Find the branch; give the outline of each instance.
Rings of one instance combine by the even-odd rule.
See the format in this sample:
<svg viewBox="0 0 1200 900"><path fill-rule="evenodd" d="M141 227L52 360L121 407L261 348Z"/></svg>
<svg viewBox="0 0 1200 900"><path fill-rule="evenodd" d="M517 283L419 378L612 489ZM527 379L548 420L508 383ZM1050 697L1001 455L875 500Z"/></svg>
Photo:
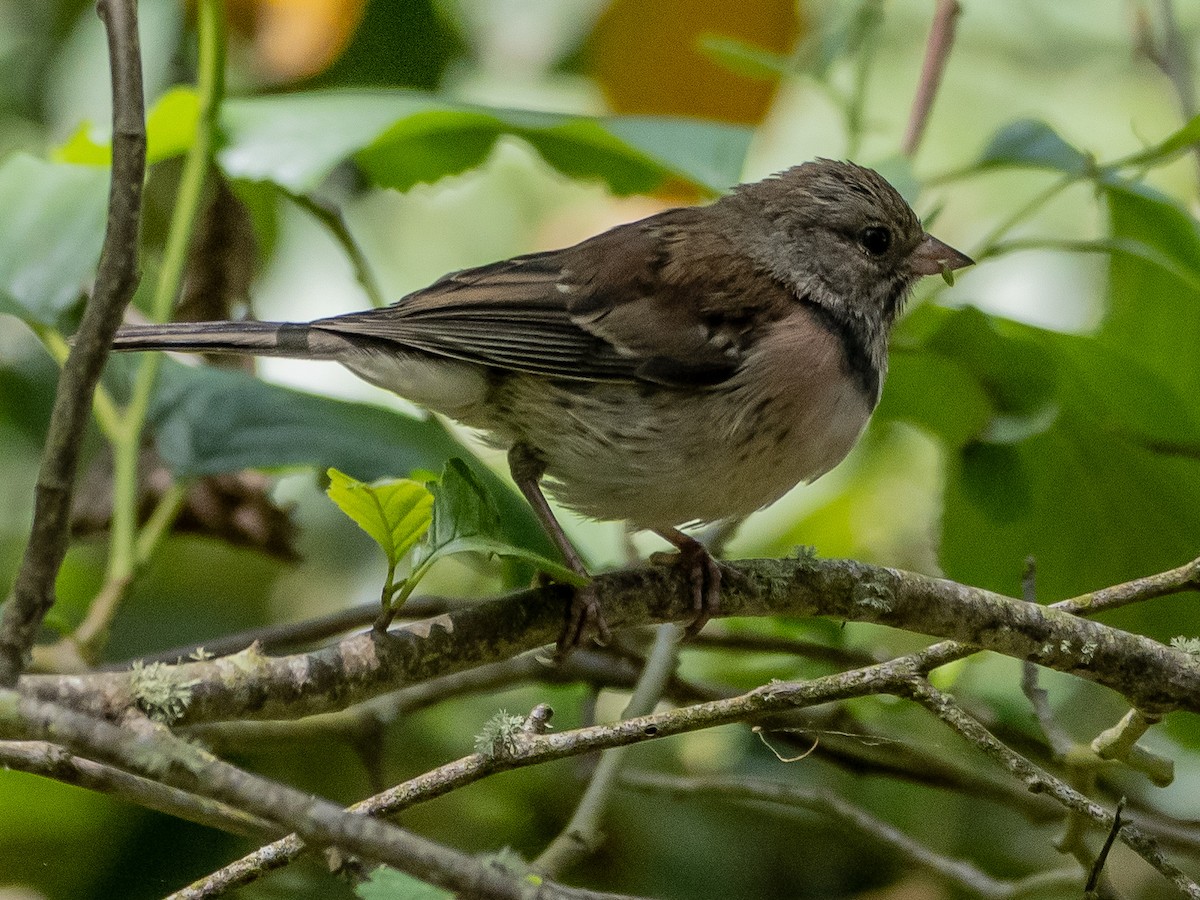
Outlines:
<svg viewBox="0 0 1200 900"><path fill-rule="evenodd" d="M937 91L940 85L954 39L957 19L962 10L958 0L938 0L928 40L920 79L901 146L902 155L910 158L914 156L922 138Z"/></svg>
<svg viewBox="0 0 1200 900"><path fill-rule="evenodd" d="M856 671L835 674L807 682L769 684L742 695L611 723L546 734L519 733L496 754L475 753L424 773L351 807L352 812L378 817L394 815L414 805L432 800L496 773L614 747L621 747L726 724L762 721L772 716L869 694L891 694L916 698L927 685L921 674L947 658L949 644L942 643L922 652ZM307 850L303 837L294 834L258 850L205 880L223 890L249 883L272 870L289 864ZM997 750L1002 762L1014 757L1019 767L1007 766L1032 791L1044 791L1069 809L1103 810L1015 753L975 723ZM1154 840L1139 832L1138 840L1158 854ZM190 898L214 896L214 892L178 895ZM979 738L970 737L977 746L984 746Z"/></svg>
<svg viewBox="0 0 1200 900"><path fill-rule="evenodd" d="M57 705L23 698L12 690L0 690L0 738L52 740L77 752L169 786L199 794L296 831L314 846L334 846L371 861L387 864L436 885L469 895L517 900L585 896L588 892L574 891L543 879L536 888L523 878L389 824L345 811L338 805L241 770L161 730L135 732Z"/></svg>
<svg viewBox="0 0 1200 900"><path fill-rule="evenodd" d="M55 579L66 552L69 534L69 512L82 443L79 439L90 415L92 396L118 326L140 278L138 250L146 144L144 104L135 0L98 0L97 9L107 28L112 77L113 157L106 232L93 293L59 379L36 490L31 533L0 628L0 688L15 685L43 619L54 602Z"/></svg>
<svg viewBox="0 0 1200 900"><path fill-rule="evenodd" d="M880 666L863 680L841 674L798 685L770 685L737 697L607 724L542 735L527 734L515 735L511 745L495 755L475 753L426 772L350 807L350 811L374 817L392 816L412 806L438 797L494 774L593 751L625 746L752 718L761 713L802 708L884 689L891 678L907 679L907 669L901 672ZM292 834L252 853L210 877L223 890L243 886L273 870L289 864L308 849L301 835ZM186 895L186 900L197 900L215 893Z"/></svg>
<svg viewBox="0 0 1200 900"><path fill-rule="evenodd" d="M722 616L825 615L848 621L870 622L953 639L933 646L923 658L933 668L982 648L1087 678L1119 692L1146 715L1178 709L1200 713L1200 660L1158 642L1068 614L949 581L844 560L766 559L731 562L722 597ZM232 657L171 667L172 678L187 686L187 703L176 725L240 718L292 718L340 708L418 682L511 657L550 644L560 630L564 591L553 586L480 603L387 633L358 635L304 656L266 657L253 648ZM650 566L601 576L595 580L598 598L613 630L655 622L688 620L693 614L688 579L674 567ZM136 704L129 673L100 673L76 677L25 675L20 688L30 696L62 703L109 718Z"/></svg>

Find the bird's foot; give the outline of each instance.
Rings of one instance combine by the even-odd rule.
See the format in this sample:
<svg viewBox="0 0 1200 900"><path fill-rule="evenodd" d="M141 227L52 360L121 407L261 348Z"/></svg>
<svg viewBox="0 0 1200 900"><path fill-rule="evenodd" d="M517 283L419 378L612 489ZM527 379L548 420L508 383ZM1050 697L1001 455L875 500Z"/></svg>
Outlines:
<svg viewBox="0 0 1200 900"><path fill-rule="evenodd" d="M579 645L591 626L595 628L595 641L601 645L607 645L611 638L611 633L605 620L598 600L595 582L590 579L587 584L573 589L572 598L566 610L562 630L558 638L554 655L554 662L561 662L575 648Z"/></svg>
<svg viewBox="0 0 1200 900"><path fill-rule="evenodd" d="M657 532L677 548L678 553L672 561L683 569L687 576L690 586L695 617L685 630L685 637L694 637L720 609L722 569L718 562L701 542L675 529L666 529Z"/></svg>

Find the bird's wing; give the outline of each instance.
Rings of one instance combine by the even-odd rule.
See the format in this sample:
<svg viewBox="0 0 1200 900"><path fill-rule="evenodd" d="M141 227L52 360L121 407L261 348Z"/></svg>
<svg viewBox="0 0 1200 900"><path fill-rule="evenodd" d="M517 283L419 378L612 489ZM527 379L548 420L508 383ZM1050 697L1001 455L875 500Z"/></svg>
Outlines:
<svg viewBox="0 0 1200 900"><path fill-rule="evenodd" d="M727 379L740 365L753 329L791 302L786 290L751 270L744 257L736 261L724 237L689 228L701 210L680 209L616 228L569 248L524 256L448 275L388 308L318 320L314 328L373 339L501 369L583 380L641 380L673 385L715 384Z"/></svg>

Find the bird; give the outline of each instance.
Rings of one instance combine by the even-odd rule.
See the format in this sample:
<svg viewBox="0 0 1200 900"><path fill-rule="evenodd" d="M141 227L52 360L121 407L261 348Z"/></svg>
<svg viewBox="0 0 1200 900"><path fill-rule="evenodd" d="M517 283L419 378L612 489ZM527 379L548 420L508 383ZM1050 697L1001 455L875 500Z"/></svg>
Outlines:
<svg viewBox="0 0 1200 900"><path fill-rule="evenodd" d="M721 567L698 540L682 530L692 525L740 519L834 468L854 447L882 393L890 331L918 279L972 265L972 259L927 233L911 207L881 174L852 162L816 159L737 187L708 205L673 208L614 228L565 248L533 253L451 273L388 306L300 323L244 321L126 325L115 334L115 351L158 350L335 360L363 379L481 432L489 443L506 451L512 477L567 562L587 583L573 591L557 646L561 657L592 627L603 640L609 633L587 568L546 501L543 484L560 504L592 519L621 521L656 533L676 548L690 585L694 633L719 608Z"/></svg>

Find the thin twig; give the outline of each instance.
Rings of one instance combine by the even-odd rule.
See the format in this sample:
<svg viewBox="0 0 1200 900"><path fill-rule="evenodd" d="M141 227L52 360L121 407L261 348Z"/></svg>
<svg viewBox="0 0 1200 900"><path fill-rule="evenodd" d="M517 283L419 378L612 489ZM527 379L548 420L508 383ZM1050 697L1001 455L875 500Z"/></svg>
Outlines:
<svg viewBox="0 0 1200 900"><path fill-rule="evenodd" d="M396 867L429 882L461 893L514 900L578 896L580 892L569 890L545 879L535 889L523 878L379 820L347 812L338 805L244 771L160 729L131 731L78 713L59 705L30 700L10 690L0 690L0 738L51 740L81 754L180 789L194 792L297 831L315 846L335 846L363 858Z"/></svg>
<svg viewBox="0 0 1200 900"><path fill-rule="evenodd" d="M1150 17L1143 5L1136 8L1135 33L1136 48L1158 68L1169 81L1175 93L1180 112L1185 122L1191 120L1197 114L1195 80L1189 42L1184 36L1178 22L1172 0L1158 0L1159 16L1161 27L1159 36L1155 36ZM1200 145L1196 145L1191 150L1200 169Z"/></svg>
<svg viewBox="0 0 1200 900"><path fill-rule="evenodd" d="M770 684L738 696L612 723L541 735L521 735L503 755L491 756L475 753L433 769L351 807L354 812L375 816L389 816L500 772L603 749L624 746L726 724L764 721L772 715L826 704L856 696L886 693L911 696L914 675L949 661L954 644L944 642L919 653L857 671L836 674L806 682ZM292 835L258 850L205 880L226 890L247 883L298 858L306 849L302 838ZM1026 777L1028 770L1049 777L984 731L988 738L1027 768L1012 770L1033 790L1045 790L1039 781ZM1062 793L1046 790L1055 800L1072 809ZM1054 779L1070 797L1079 796ZM1087 801L1089 810L1101 808ZM188 894L194 898L216 894Z"/></svg>
<svg viewBox="0 0 1200 900"><path fill-rule="evenodd" d="M922 138L936 94L940 85L954 40L957 20L962 8L957 0L937 0L919 83L914 98L901 147L903 155L910 158L914 156Z"/></svg>
<svg viewBox="0 0 1200 900"><path fill-rule="evenodd" d="M1032 708L1043 733L1057 759L1061 759L1071 750L1075 743L1057 721L1050 706L1048 692L1039 686L1039 667L1034 663L1027 660L1023 662L1022 689ZM1030 603L1036 603L1036 562L1032 556L1027 559L1026 567L1022 580L1023 599Z"/></svg>
<svg viewBox="0 0 1200 900"><path fill-rule="evenodd" d="M1089 615L1118 608L1135 603L1192 590L1200 590L1200 558L1171 570L1137 579L1123 584L1105 588L1052 604L1051 608L1079 615Z"/></svg>
<svg viewBox="0 0 1200 900"><path fill-rule="evenodd" d="M1106 829L1113 828L1114 814L1034 764L996 738L981 724L967 713L949 696L937 690L922 678L911 683L908 695L930 711L964 738L1025 783L1029 790L1047 793L1071 811ZM1139 827L1130 823L1121 827L1119 835L1123 842L1167 878L1187 897L1200 900L1200 886L1166 858L1156 840Z"/></svg>
<svg viewBox="0 0 1200 900"><path fill-rule="evenodd" d="M374 817L392 816L414 805L432 800L496 773L599 750L625 746L725 724L756 720L760 715L822 704L907 682L910 670L906 664L887 663L859 673L841 673L801 684L771 685L736 697L605 724L540 735L521 734L502 756L474 753L424 773L350 807L350 811ZM199 900L246 884L297 859L307 849L304 840L295 833L259 849L205 879L206 883L220 889L210 893L179 894L178 900Z"/></svg>
<svg viewBox="0 0 1200 900"><path fill-rule="evenodd" d="M386 306L387 302L363 250L352 234L343 213L340 209L322 203L305 194L283 191L284 195L299 208L309 214L327 229L331 235L343 249L359 284L364 290L371 305L376 308Z"/></svg>
<svg viewBox="0 0 1200 900"><path fill-rule="evenodd" d="M861 666L883 661L883 656L874 654L867 650L832 646L811 641L765 634L738 632L710 628L688 640L687 650L733 650L759 653L792 655L830 664L848 666Z"/></svg>
<svg viewBox="0 0 1200 900"><path fill-rule="evenodd" d="M59 380L36 489L31 533L0 628L0 686L15 685L44 617L55 601L54 582L67 550L71 499L83 441L79 440L90 414L93 393L108 354L111 342L140 278L138 249L146 147L145 116L135 0L98 0L97 9L106 26L112 75L113 157L106 232L94 289Z"/></svg>
<svg viewBox="0 0 1200 900"><path fill-rule="evenodd" d="M217 658L239 653L256 644L262 652L276 652L292 647L309 644L369 626L378 615L380 606L378 599L299 622L263 626L221 636L208 641L183 645L100 667L97 671L127 671L135 661L145 664L159 662L171 664L190 659ZM400 614L406 619L421 619L439 615L450 609L466 606L470 602L430 596L409 598Z"/></svg>
<svg viewBox="0 0 1200 900"><path fill-rule="evenodd" d="M535 860L534 868L551 876L557 875L594 853L603 842L602 824L605 811L630 748L625 746L605 751L596 767L586 790L568 823ZM676 665L682 629L675 625L663 625L658 628L653 649L632 696L621 717L630 718L650 714L662 696Z"/></svg>
<svg viewBox="0 0 1200 900"><path fill-rule="evenodd" d="M224 10L220 0L200 0L197 10L199 40L198 95L199 106L193 138L185 156L162 261L151 301L151 318L160 322L168 320L178 296L216 142L217 120L224 85ZM138 470L143 448L142 433L163 355L151 354L141 361L134 378L130 399L122 417L118 437L113 443L113 500L106 582L119 589L106 591L105 620L90 623L90 640L79 643L85 656L99 656L101 641L107 636L109 623L124 595L120 586L129 584L138 567Z"/></svg>
<svg viewBox="0 0 1200 900"><path fill-rule="evenodd" d="M235 834L258 839L278 836L283 830L273 823L190 792L177 789L82 757L54 744L40 741L0 741L0 767L43 776L60 782L95 791L182 819Z"/></svg>
<svg viewBox="0 0 1200 900"><path fill-rule="evenodd" d="M1121 797L1114 812L1112 824L1100 852L1097 856L1085 885L1085 895L1090 898L1097 889L1101 875L1109 854L1123 824L1121 820L1126 803L1126 797Z"/></svg>

